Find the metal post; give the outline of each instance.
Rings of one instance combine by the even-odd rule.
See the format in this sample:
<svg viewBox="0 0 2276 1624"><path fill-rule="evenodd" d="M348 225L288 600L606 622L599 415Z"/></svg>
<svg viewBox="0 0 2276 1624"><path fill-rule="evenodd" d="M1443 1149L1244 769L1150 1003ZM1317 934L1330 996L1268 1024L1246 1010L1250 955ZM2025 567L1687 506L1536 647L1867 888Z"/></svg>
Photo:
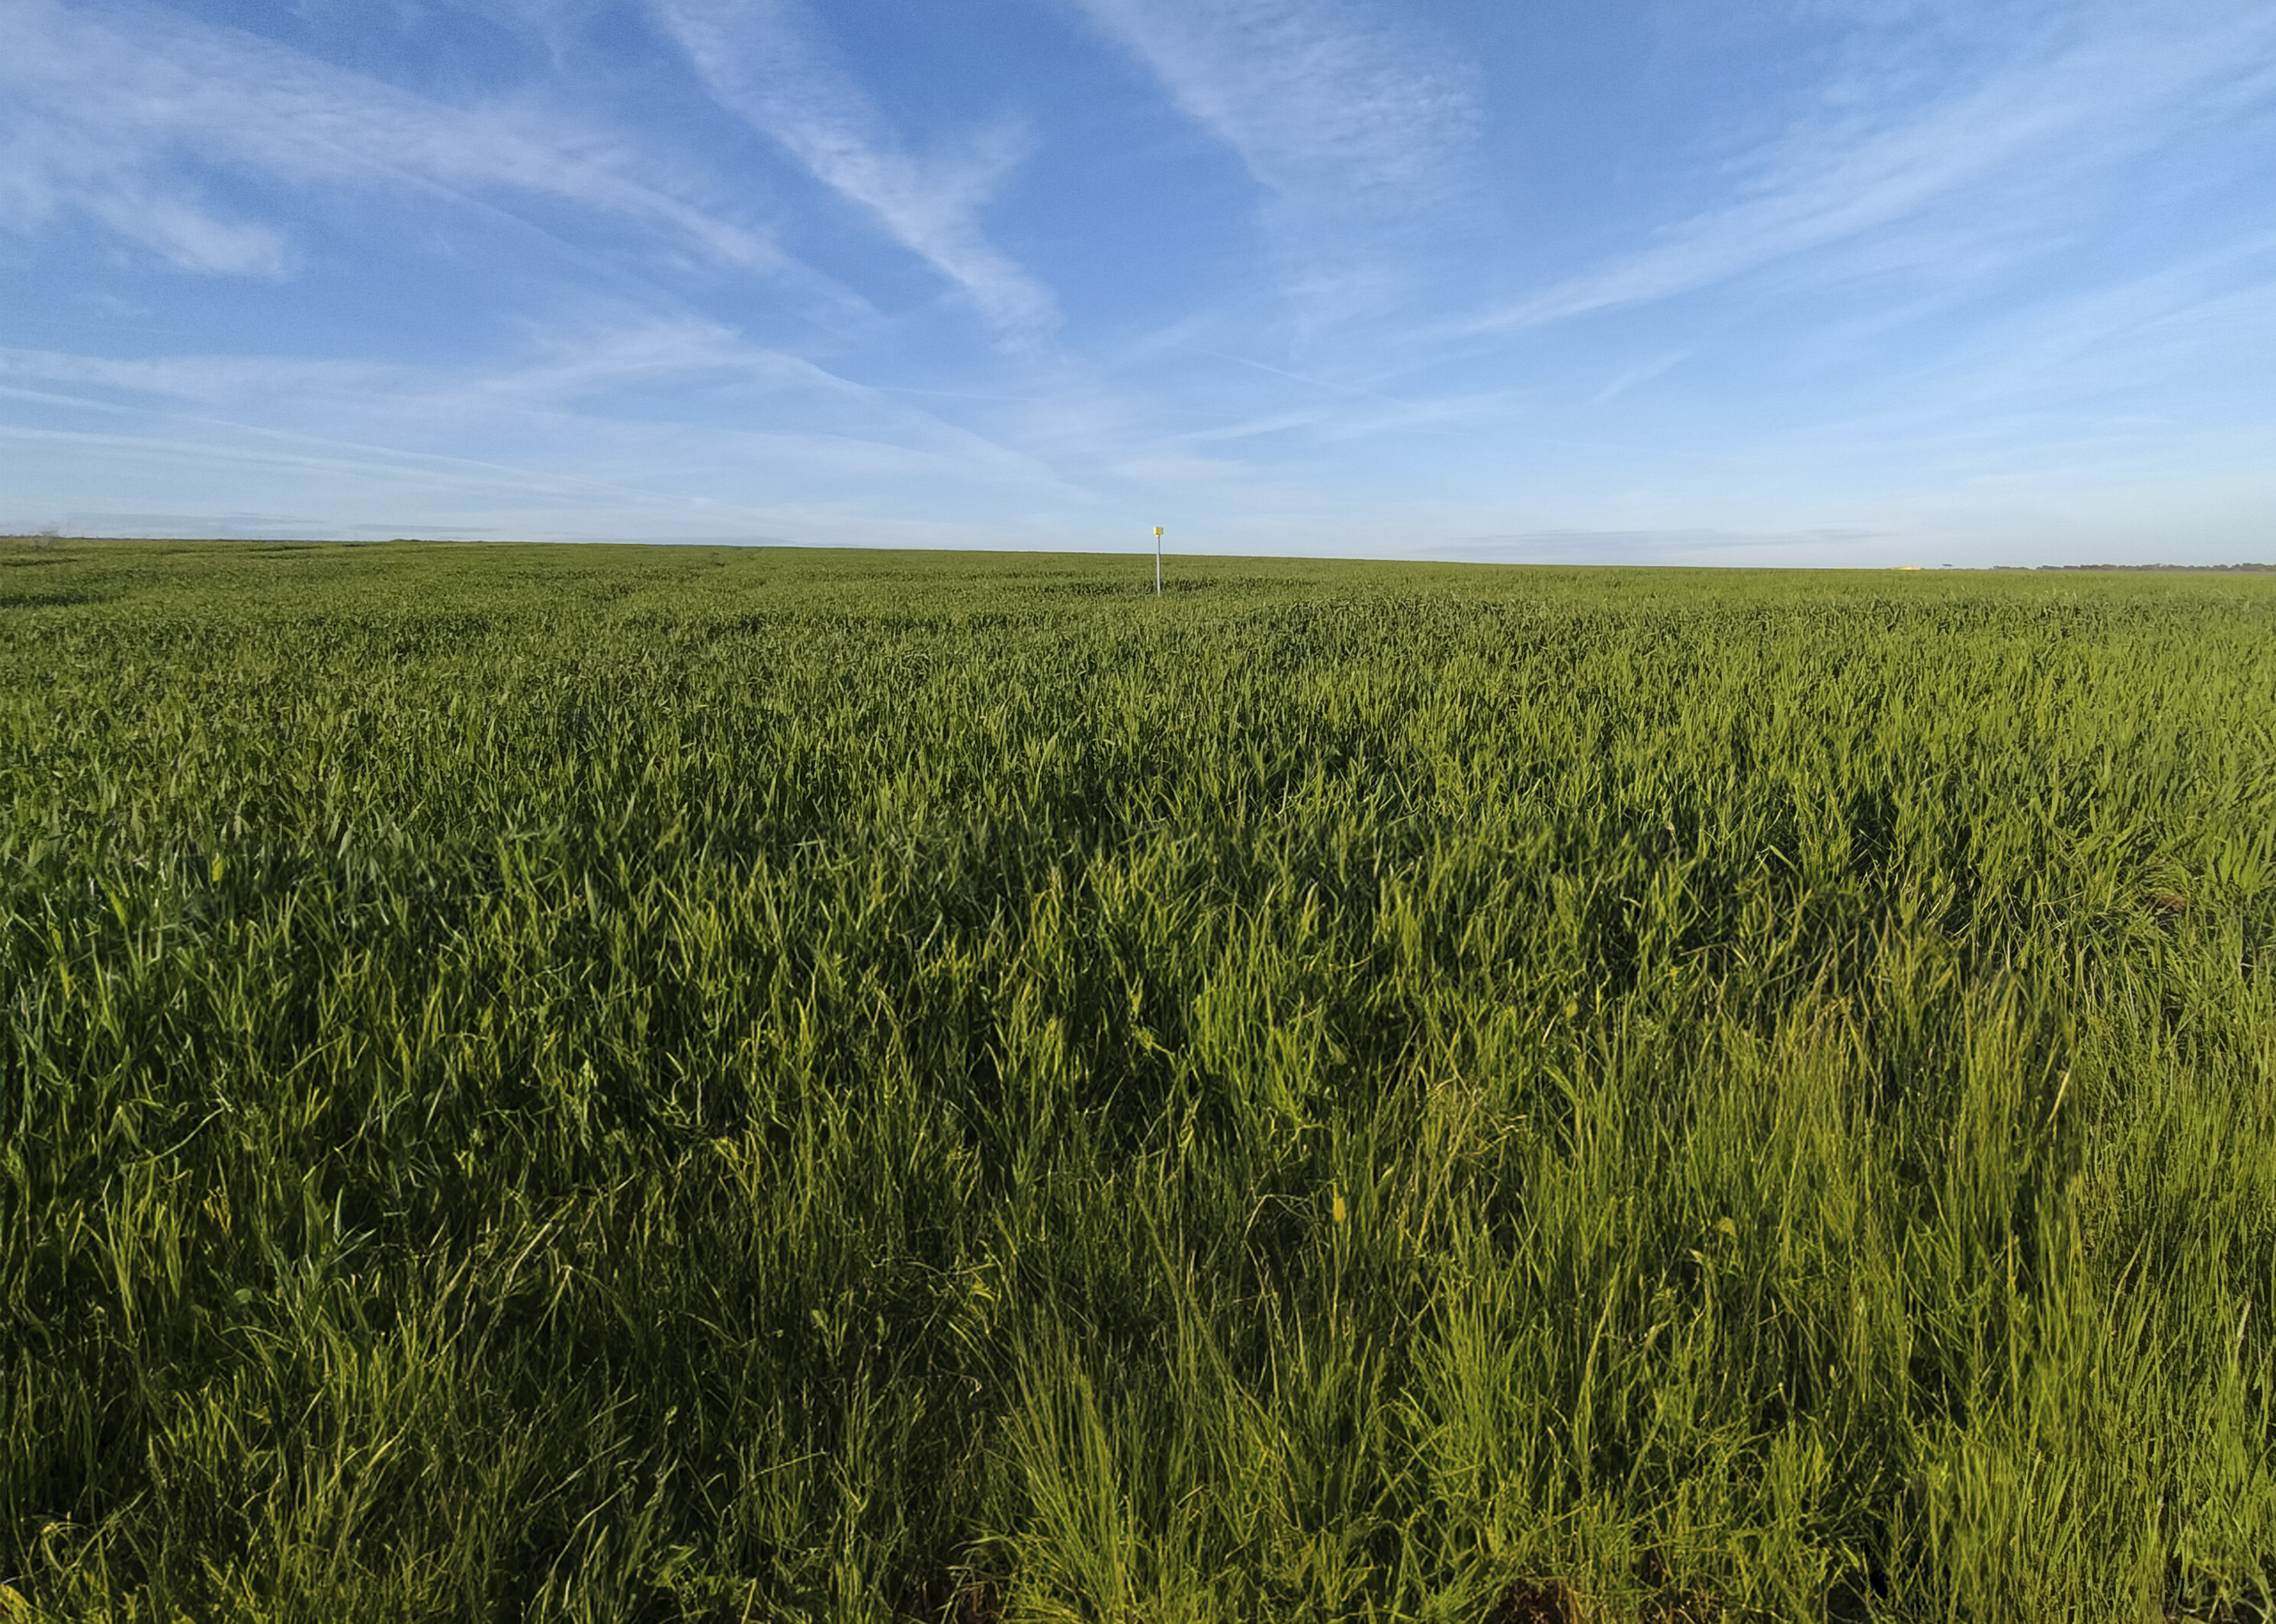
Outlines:
<svg viewBox="0 0 2276 1624"><path fill-rule="evenodd" d="M1163 581L1162 540L1165 529L1158 525L1153 528L1157 547L1156 590L1158 596L1161 596L1163 589Z"/></svg>

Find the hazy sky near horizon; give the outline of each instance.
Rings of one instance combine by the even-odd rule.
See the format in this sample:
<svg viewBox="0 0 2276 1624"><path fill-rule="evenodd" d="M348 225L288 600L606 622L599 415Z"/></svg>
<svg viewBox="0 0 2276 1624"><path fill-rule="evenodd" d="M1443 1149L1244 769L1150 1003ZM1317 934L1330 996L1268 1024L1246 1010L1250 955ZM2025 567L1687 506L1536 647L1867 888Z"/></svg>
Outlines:
<svg viewBox="0 0 2276 1624"><path fill-rule="evenodd" d="M1143 550L1154 523L1186 550L1683 563L2220 562L2276 556L2276 6L2266 0L0 0L0 526L127 533L683 539Z"/></svg>

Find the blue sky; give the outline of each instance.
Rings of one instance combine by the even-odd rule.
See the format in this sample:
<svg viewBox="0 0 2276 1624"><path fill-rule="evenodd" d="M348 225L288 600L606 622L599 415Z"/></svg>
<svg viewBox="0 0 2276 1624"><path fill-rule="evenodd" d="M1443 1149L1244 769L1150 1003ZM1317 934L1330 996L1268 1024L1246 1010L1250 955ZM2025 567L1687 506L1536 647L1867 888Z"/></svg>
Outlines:
<svg viewBox="0 0 2276 1624"><path fill-rule="evenodd" d="M1175 549L1618 562L1847 564L2276 559L2276 6L2264 0L0 0L0 526L112 533L683 539L1140 550L1158 522Z"/></svg>

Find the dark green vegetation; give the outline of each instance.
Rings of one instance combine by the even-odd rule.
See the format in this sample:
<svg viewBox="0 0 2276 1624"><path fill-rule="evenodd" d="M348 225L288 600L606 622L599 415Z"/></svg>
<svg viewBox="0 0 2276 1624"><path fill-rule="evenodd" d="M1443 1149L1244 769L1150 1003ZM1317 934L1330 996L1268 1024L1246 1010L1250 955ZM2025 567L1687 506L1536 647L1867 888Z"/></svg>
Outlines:
<svg viewBox="0 0 2276 1624"><path fill-rule="evenodd" d="M2266 1616L2276 1548L2276 583L2238 578L1708 575L1186 563L1157 602L1147 561L456 548L63 547L0 551L0 1572L42 1616L285 1620L885 1619L1160 1620L1856 1618L2021 1620Z"/></svg>

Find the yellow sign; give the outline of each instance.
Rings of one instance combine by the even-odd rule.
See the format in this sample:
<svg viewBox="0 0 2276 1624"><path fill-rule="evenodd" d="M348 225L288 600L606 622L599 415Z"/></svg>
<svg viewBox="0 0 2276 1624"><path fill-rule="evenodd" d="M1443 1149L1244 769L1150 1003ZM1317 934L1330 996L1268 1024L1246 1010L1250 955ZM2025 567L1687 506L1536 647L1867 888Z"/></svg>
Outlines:
<svg viewBox="0 0 2276 1624"><path fill-rule="evenodd" d="M1157 525L1154 529L1154 533L1158 538L1162 536L1164 532L1163 527Z"/></svg>

